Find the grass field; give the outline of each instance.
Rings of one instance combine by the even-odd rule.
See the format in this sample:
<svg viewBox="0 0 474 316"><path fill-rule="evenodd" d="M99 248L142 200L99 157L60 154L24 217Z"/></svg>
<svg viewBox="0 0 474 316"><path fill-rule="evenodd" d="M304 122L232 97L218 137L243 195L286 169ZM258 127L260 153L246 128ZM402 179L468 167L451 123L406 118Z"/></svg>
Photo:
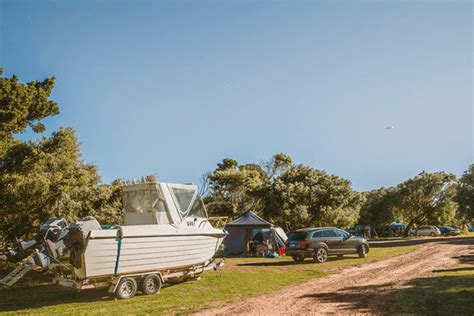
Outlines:
<svg viewBox="0 0 474 316"><path fill-rule="evenodd" d="M474 247L471 247L472 251L466 255L460 256L458 259L460 264L453 268L439 271L435 271L434 276L425 278L419 278L410 283L411 287L400 292L396 296L398 308L402 313L407 314L440 315L474 315Z"/></svg>
<svg viewBox="0 0 474 316"><path fill-rule="evenodd" d="M404 247L372 248L368 258L360 259L355 255L349 255L342 259L331 259L323 264L314 264L309 260L302 264L294 264L290 258L284 257L275 259L257 258L245 258L227 259L225 267L219 272L209 272L203 275L201 280L164 287L159 295L153 296L138 295L134 298L129 300L116 300L110 297L105 289L86 290L80 293L76 293L72 290L62 287L47 285L40 285L26 288L22 287L0 290L0 312L13 313L57 314L62 313L82 314L95 313L120 314L141 313L170 314L185 314L205 308L241 298L254 296L274 291L289 285L300 283L313 278L323 277L333 273L337 273L339 269L382 260L413 250L417 246L402 246Z"/></svg>

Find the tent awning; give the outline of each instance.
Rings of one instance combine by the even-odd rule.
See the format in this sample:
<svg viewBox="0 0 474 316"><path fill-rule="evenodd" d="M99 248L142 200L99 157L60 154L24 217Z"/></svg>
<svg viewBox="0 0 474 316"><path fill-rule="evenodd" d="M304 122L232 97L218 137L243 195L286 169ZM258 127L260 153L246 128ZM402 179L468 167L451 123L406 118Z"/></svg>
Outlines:
<svg viewBox="0 0 474 316"><path fill-rule="evenodd" d="M226 224L225 227L246 226L268 227L270 227L274 226L271 223L266 221L254 213L250 211L246 211L242 216L235 220Z"/></svg>
<svg viewBox="0 0 474 316"><path fill-rule="evenodd" d="M388 225L391 227L398 228L402 228L406 227L406 225L402 223L397 222L393 222Z"/></svg>

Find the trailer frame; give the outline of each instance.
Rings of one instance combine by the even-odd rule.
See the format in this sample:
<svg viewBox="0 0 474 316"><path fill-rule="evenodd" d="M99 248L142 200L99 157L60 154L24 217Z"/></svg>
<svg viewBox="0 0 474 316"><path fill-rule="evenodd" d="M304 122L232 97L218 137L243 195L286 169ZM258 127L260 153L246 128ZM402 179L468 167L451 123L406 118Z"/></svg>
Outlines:
<svg viewBox="0 0 474 316"><path fill-rule="evenodd" d="M60 276L53 277L53 284L55 284L75 289L79 291L86 289L105 287L109 287L108 292L115 295L118 298L122 298L119 293L117 293L119 286L124 279L131 278L135 280L136 287L133 292L139 291L138 284L140 284L149 276L155 275L159 277L160 283L158 290L153 294L158 293L163 283L171 283L192 279L199 279L201 274L207 271L212 270L216 271L224 266L225 264L224 260L218 260L212 259L200 265L195 265L185 268L170 270L152 270L134 273L128 273L117 275L104 276L99 278L88 278L76 280L76 279ZM135 294L133 295L127 298L132 298Z"/></svg>

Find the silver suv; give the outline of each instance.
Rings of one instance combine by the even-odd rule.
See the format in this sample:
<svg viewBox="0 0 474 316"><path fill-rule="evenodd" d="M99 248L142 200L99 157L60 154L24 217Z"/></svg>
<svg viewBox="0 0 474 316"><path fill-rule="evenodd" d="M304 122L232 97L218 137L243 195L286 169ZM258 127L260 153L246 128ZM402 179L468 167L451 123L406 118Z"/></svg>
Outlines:
<svg viewBox="0 0 474 316"><path fill-rule="evenodd" d="M441 234L441 231L435 226L431 226L421 226L417 228L416 232L416 236L429 236L433 237L442 235Z"/></svg>

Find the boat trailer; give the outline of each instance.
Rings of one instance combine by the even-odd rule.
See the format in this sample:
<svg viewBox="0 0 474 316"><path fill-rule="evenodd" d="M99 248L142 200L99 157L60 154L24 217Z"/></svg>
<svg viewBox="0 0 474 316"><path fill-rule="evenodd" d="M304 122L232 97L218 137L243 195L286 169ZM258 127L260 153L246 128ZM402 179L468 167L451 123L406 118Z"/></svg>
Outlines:
<svg viewBox="0 0 474 316"><path fill-rule="evenodd" d="M53 275L51 283L75 289L79 291L86 289L109 287L108 292L112 294L117 298L122 299L132 298L140 290L147 295L153 295L159 293L162 284L167 283L172 284L193 279L198 281L202 273L206 271L212 270L216 271L224 266L224 261L218 261L213 259L200 265L173 270L160 270L146 271L139 273L103 276L91 279L76 279L73 275L65 276L53 272L54 270L61 271L57 265L52 265L50 271ZM19 262L16 268L6 276L0 280L0 286L11 287L31 270L35 270L35 264L31 257L29 257Z"/></svg>

